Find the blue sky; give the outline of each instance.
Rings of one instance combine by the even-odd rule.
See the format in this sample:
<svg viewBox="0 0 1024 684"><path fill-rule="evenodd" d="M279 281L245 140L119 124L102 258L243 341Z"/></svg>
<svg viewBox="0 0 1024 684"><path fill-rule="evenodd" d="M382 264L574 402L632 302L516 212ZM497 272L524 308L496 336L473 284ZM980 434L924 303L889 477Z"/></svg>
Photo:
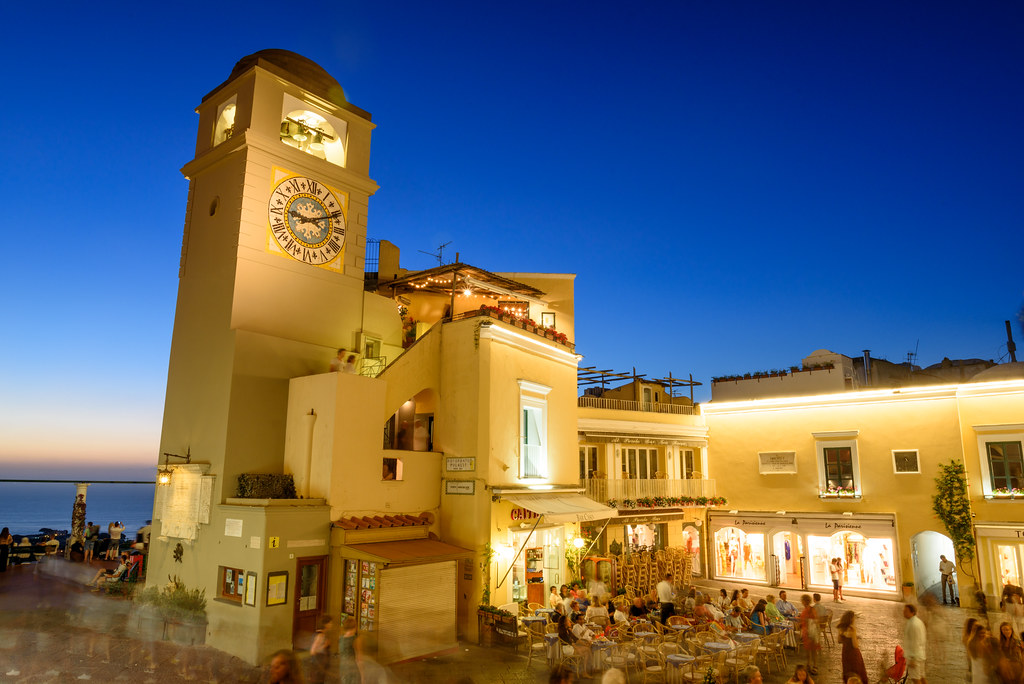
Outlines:
<svg viewBox="0 0 1024 684"><path fill-rule="evenodd" d="M113 463L124 476L145 473L158 447L187 185L179 170L193 155L197 104L243 56L271 46L300 52L326 68L375 122L370 175L382 186L370 204L369 234L401 245L406 267L430 267L426 252L449 240L465 261L493 271L577 272L577 340L584 364L662 376L694 374L706 399L711 376L792 365L817 348L900 360L919 345L919 362L1005 356L1003 320L1014 319L1022 304L1024 109L1024 6L1018 3L759 2L587 3L338 3L316 7L258 3L55 10L44 17L24 4L7 14L12 29L0 52L7 66L3 179L8 195L0 286L0 463L5 473L36 472L50 462Z"/></svg>

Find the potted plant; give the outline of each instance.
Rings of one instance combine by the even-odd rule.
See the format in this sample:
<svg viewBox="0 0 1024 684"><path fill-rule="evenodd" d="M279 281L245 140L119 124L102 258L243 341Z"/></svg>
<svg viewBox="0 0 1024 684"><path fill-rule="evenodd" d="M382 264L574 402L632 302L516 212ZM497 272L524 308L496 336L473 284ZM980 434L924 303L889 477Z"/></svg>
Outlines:
<svg viewBox="0 0 1024 684"><path fill-rule="evenodd" d="M135 599L135 603L138 607L138 624L141 631L146 631L155 638L155 632L159 630L161 638L185 644L204 644L207 626L205 589L188 589L178 576L169 577L169 584L161 588L151 587L138 594ZM163 624L158 628L158 621Z"/></svg>
<svg viewBox="0 0 1024 684"><path fill-rule="evenodd" d="M904 598L909 599L913 597L914 582L908 581L903 583L902 587L903 593Z"/></svg>

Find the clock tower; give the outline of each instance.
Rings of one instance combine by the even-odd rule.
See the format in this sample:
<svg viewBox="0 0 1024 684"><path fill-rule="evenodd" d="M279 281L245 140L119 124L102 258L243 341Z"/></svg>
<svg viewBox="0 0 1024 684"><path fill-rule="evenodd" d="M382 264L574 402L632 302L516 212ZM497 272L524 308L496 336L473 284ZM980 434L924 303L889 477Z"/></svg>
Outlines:
<svg viewBox="0 0 1024 684"><path fill-rule="evenodd" d="M198 108L199 128L195 158L183 168L189 187L160 453L190 454L216 472L215 501L234 495L235 477L241 472L280 472L284 442L284 419L289 378L322 372L339 347L356 348L361 327L368 199L378 187L368 176L371 130L370 114L348 103L339 84L320 66L297 54L282 50L263 50L238 61L227 80L204 97Z"/></svg>
<svg viewBox="0 0 1024 684"><path fill-rule="evenodd" d="M324 372L338 348L359 349L365 321L387 309L399 334L400 324L394 305L387 300L367 306L363 285L368 201L378 186L368 175L372 117L347 101L341 87L324 69L302 56L283 50L263 50L240 60L223 83L205 96L198 107L199 129L194 158L181 169L189 183L160 450L160 469L175 471L170 486L158 486L148 575L160 583L173 574L190 587L204 588L208 598L253 599L262 625L269 602L244 594L245 582L231 559L267 552L275 533L222 506L235 496L240 473L283 473L289 379ZM211 625L237 621L237 614L212 602L207 609ZM261 647L246 645L238 654L250 660ZM321 505L324 528L329 524L328 509Z"/></svg>

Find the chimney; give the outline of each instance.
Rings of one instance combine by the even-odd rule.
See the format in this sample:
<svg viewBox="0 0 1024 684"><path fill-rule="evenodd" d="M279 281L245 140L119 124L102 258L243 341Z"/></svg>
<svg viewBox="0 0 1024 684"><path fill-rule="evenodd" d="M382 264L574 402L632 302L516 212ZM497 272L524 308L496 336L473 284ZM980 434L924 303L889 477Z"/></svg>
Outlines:
<svg viewBox="0 0 1024 684"><path fill-rule="evenodd" d="M864 380L865 386L871 386L872 383L871 378L871 363L870 350L868 349L863 350L864 370Z"/></svg>

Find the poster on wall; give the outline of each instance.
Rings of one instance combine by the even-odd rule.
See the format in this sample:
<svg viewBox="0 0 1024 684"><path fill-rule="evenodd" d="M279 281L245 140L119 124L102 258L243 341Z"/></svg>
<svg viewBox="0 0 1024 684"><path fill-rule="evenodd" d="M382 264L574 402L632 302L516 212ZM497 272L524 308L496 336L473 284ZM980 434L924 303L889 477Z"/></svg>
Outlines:
<svg viewBox="0 0 1024 684"><path fill-rule="evenodd" d="M282 605L286 603L287 597L288 575L287 571L273 572L268 574L267 599L266 606Z"/></svg>
<svg viewBox="0 0 1024 684"><path fill-rule="evenodd" d="M256 586L257 574L251 571L247 573L245 583L245 596L244 601L246 605L255 607L256 603Z"/></svg>

